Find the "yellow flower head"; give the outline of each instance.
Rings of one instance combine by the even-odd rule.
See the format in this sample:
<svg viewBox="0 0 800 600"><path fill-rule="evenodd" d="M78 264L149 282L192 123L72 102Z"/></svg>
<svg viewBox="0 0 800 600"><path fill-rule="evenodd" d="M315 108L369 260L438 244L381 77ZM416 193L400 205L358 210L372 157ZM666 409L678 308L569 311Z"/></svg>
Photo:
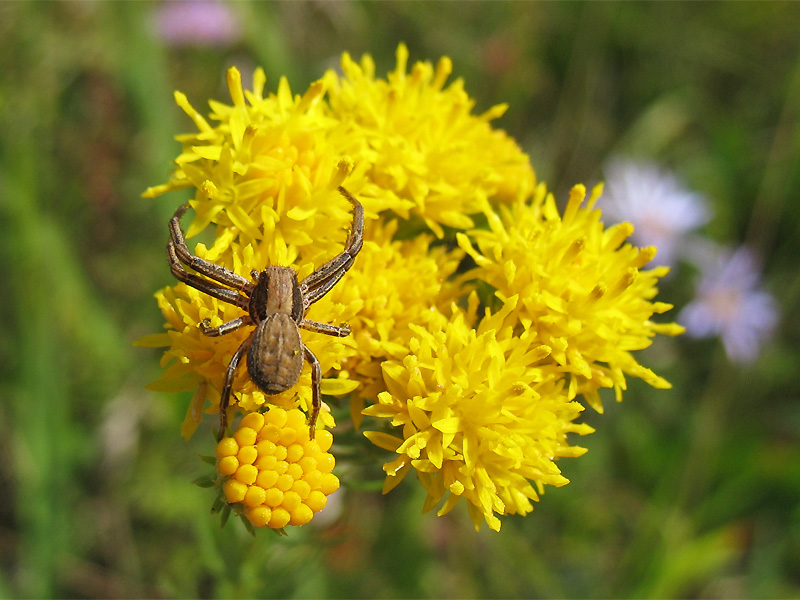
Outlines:
<svg viewBox="0 0 800 600"><path fill-rule="evenodd" d="M339 488L339 480L332 472L336 460L328 451L332 442L332 435L326 431L317 431L314 440L309 440L305 416L301 411L273 408L264 414L253 412L244 417L232 437L223 438L216 446L217 471L223 478L222 489L229 504L236 505L253 526L280 529L288 525L305 525L326 505L328 496Z"/></svg>
<svg viewBox="0 0 800 600"><path fill-rule="evenodd" d="M465 229L474 226L470 215L480 212L488 200L503 201L527 197L533 188L535 177L528 158L505 132L492 128L490 122L504 113L507 105L499 105L478 116L471 114L475 102L465 92L462 79L445 86L452 69L452 61L444 56L434 68L429 62L417 62L407 73L408 51L402 43L397 50L397 67L385 80L375 78L375 65L370 56L364 56L359 65L346 53L341 61L344 78L329 70L325 77L332 114L340 121L340 134L349 141L348 152L357 166L361 165L370 184L364 191L366 195L384 198L384 208L390 208L406 219L410 215L421 217L439 238L443 236L443 226Z"/></svg>
<svg viewBox="0 0 800 600"><path fill-rule="evenodd" d="M352 218L350 205L336 190L342 183L364 205L364 247L345 276L306 315L322 323L349 323L352 334L341 339L304 331L303 339L321 363L323 395L350 395L353 420L358 427L362 413L376 418L383 430L365 433L375 444L397 455L385 467L387 492L413 469L429 494L425 507L446 514L463 496L474 524L500 529L500 515L529 513L545 486L566 484L555 461L584 453L566 435L590 433L591 427L575 423L583 407L574 400L581 393L599 410L599 388L612 386L620 397L628 374L662 388L669 384L636 362L631 352L646 347L656 333L679 334L678 326L653 324L649 318L671 306L652 301L664 269L643 270L655 251L622 244L632 231L627 224L605 229L593 205L597 191L583 208L584 187L576 187L562 216L514 140L490 124L506 110L501 104L478 116L461 80L446 83L453 69L449 59L408 65L408 50L400 45L395 69L383 80L368 55L357 63L344 54L341 75L331 70L299 96L281 78L276 93L264 95L264 71L256 70L252 90L243 90L238 70L230 68L227 79L232 103L210 102L211 114L204 118L180 92L174 96L198 130L177 137L183 146L169 182L146 190L149 198L177 189L194 188L193 221L185 223L187 239L213 226L214 242L190 248L195 254L247 278L271 265L291 266L301 280L342 250ZM255 526L279 527L307 522L339 483L330 472L330 434L319 428L315 441L298 443L311 401L310 369L305 368L295 388L275 396L264 395L241 367L236 374L230 403L245 414L236 433L217 445L217 466L225 496ZM169 391L197 389L181 431L188 438L201 422L203 410L217 412L225 373L232 356L252 332L251 326L212 338L201 333L201 322L214 327L242 316L244 311L181 283L156 293L167 331L141 339L140 345L165 348L162 378L149 387ZM497 296L479 318L482 281L494 287ZM477 264L472 270L456 275L466 252ZM476 229L474 216L488 217L489 230ZM330 412L323 409L319 425L334 425Z"/></svg>
<svg viewBox="0 0 800 600"><path fill-rule="evenodd" d="M513 314L519 298L509 298L500 312L487 314L473 327L477 298L472 295L469 312L453 307L450 319L438 311L429 328L412 326L415 336L410 343L413 353L401 360L386 361L382 366L388 390L379 395L377 404L364 410L366 414L389 419L403 437L382 433L366 432L371 441L399 455L395 461L385 464L387 490L396 485L413 466L428 493L427 510L446 498L438 514L448 513L463 496L477 530L484 519L492 529L500 530L499 514L527 514L545 485L561 486L568 483L554 462L558 457L579 456L585 450L569 445L565 435L570 432L589 433L591 428L573 423L583 409L578 403L571 401L559 369L544 361L551 349L539 343L534 329L517 333Z"/></svg>
<svg viewBox="0 0 800 600"><path fill-rule="evenodd" d="M623 243L633 230L628 222L605 229L599 210L592 207L602 191L601 185L595 188L586 206L582 206L587 191L580 185L573 188L563 215L559 214L553 196L540 184L531 203L519 202L500 208L500 213L487 209L490 230L474 230L458 236L459 245L475 259L477 267L466 276L492 284L500 301L518 294L520 300L514 312L523 328L535 327L538 341L552 349L550 357L568 377L573 391L582 394L593 407L602 412L598 388L614 387L618 400L626 387L625 374L638 377L657 388L670 387L666 381L636 361L631 352L648 347L656 333L678 335L683 329L675 324L657 324L649 320L653 314L662 313L672 308L671 304L650 301L657 294L656 282L669 271L666 267L642 270L655 255L656 249L652 247L641 249Z"/></svg>

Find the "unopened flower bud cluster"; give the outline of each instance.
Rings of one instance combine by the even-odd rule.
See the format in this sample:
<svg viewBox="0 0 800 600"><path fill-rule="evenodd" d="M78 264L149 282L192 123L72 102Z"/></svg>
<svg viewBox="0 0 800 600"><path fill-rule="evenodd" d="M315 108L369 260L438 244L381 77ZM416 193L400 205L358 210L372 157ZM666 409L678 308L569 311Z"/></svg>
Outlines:
<svg viewBox="0 0 800 600"><path fill-rule="evenodd" d="M336 460L329 452L333 439L330 432L322 430L316 432L314 440L310 440L305 415L298 409L288 410L274 407L265 413L251 413L245 416L233 436L223 438L216 447L217 471L228 478L222 486L228 502L232 504L240 503L244 508L244 515L253 526L279 529L289 525L304 525L326 506L328 496L339 488L339 480L332 472Z"/></svg>

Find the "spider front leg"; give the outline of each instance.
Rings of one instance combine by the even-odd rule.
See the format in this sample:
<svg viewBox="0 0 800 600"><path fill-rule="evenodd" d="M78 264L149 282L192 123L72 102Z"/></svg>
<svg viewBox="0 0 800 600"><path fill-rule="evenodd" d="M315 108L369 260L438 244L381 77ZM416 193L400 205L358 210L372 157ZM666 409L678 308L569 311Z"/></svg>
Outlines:
<svg viewBox="0 0 800 600"><path fill-rule="evenodd" d="M363 208L359 201L344 188L340 186L338 190L353 206L353 220L343 252L323 265L303 280L300 284L301 291L303 295L304 308L307 308L326 294L342 277L352 265L363 244L363 229L364 221Z"/></svg>
<svg viewBox="0 0 800 600"><path fill-rule="evenodd" d="M183 204L177 209L169 223L169 227L171 238L168 249L174 274L181 280L181 276L175 272L176 262L182 271L181 262L198 273L224 285L246 293L252 291L252 285L249 280L226 268L191 254L186 244L183 231L180 225L180 219L189 207L189 204ZM207 290L198 287L202 292Z"/></svg>

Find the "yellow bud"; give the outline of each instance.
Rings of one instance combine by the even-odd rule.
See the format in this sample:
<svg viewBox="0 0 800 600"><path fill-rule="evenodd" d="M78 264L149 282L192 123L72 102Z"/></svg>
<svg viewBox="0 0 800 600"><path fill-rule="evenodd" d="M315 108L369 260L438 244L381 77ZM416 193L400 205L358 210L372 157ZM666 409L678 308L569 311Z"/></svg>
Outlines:
<svg viewBox="0 0 800 600"><path fill-rule="evenodd" d="M256 507L263 504L266 498L266 491L264 488L257 486L250 486L245 495L244 500L244 504L250 507Z"/></svg>
<svg viewBox="0 0 800 600"><path fill-rule="evenodd" d="M340 482L338 478L332 473L326 473L321 476L319 491L320 491L327 496L336 491L340 487Z"/></svg>
<svg viewBox="0 0 800 600"><path fill-rule="evenodd" d="M283 492L275 487L273 487L266 490L266 497L264 503L265 504L273 508L278 506L282 503L284 494Z"/></svg>
<svg viewBox="0 0 800 600"><path fill-rule="evenodd" d="M266 527L270 522L272 515L272 510L266 506L256 506L258 507L247 508L245 511L245 515L252 525L256 527Z"/></svg>
<svg viewBox="0 0 800 600"><path fill-rule="evenodd" d="M247 485L246 485L235 479L230 479L223 485L223 490L229 503L234 503L241 502L245 497L247 490Z"/></svg>
<svg viewBox="0 0 800 600"><path fill-rule="evenodd" d="M275 467L278 461L274 455L268 455L266 456L259 456L255 463L256 467L260 470L274 470Z"/></svg>
<svg viewBox="0 0 800 600"><path fill-rule="evenodd" d="M280 506L291 512L301 504L302 499L298 493L290 490L284 493L284 498Z"/></svg>
<svg viewBox="0 0 800 600"><path fill-rule="evenodd" d="M304 474L303 480L307 482L310 486L312 490L319 489L322 477L323 474L318 470L314 470L314 471Z"/></svg>
<svg viewBox="0 0 800 600"><path fill-rule="evenodd" d="M278 461L285 461L288 455L288 449L284 446L281 445L276 447L274 455Z"/></svg>
<svg viewBox="0 0 800 600"><path fill-rule="evenodd" d="M303 472L302 468L299 464L295 463L290 463L287 468L287 474L294 480L300 480L303 476Z"/></svg>
<svg viewBox="0 0 800 600"><path fill-rule="evenodd" d="M269 489L275 486L278 478L278 473L273 470L261 470L256 479L256 484L261 487L265 489Z"/></svg>
<svg viewBox="0 0 800 600"><path fill-rule="evenodd" d="M263 414L253 412L248 414L243 417L240 424L240 428L246 427L252 429L257 432L262 429L265 420Z"/></svg>
<svg viewBox="0 0 800 600"><path fill-rule="evenodd" d="M236 441L239 445L239 447L255 445L257 436L256 431L248 427L241 427L235 432L234 437Z"/></svg>
<svg viewBox="0 0 800 600"><path fill-rule="evenodd" d="M290 517L289 524L297 526L304 525L312 520L314 513L307 505L300 503L295 509L290 512Z"/></svg>
<svg viewBox="0 0 800 600"><path fill-rule="evenodd" d="M323 473L328 473L332 471L335 465L335 458L329 454L320 455L317 459L318 463L317 468Z"/></svg>
<svg viewBox="0 0 800 600"><path fill-rule="evenodd" d="M290 428L288 422L286 428L282 430L279 439L278 443L282 446L288 446L294 443L298 438L298 430Z"/></svg>
<svg viewBox="0 0 800 600"><path fill-rule="evenodd" d="M325 430L319 430L315 432L315 441L318 443L320 451L327 452L331 448L333 441L333 435L329 431Z"/></svg>
<svg viewBox="0 0 800 600"><path fill-rule="evenodd" d="M304 504L310 508L315 514L320 511L327 505L327 496L322 492L318 490L313 490L315 491L310 492L309 496L305 499Z"/></svg>
<svg viewBox="0 0 800 600"><path fill-rule="evenodd" d="M225 437L217 445L215 451L217 457L220 458L226 456L233 456L237 454L239 449L239 446L235 439L230 437Z"/></svg>
<svg viewBox="0 0 800 600"><path fill-rule="evenodd" d="M298 444L293 444L287 448L287 456L286 460L291 463L296 463L302 458L304 453L304 449L302 445Z"/></svg>
<svg viewBox="0 0 800 600"><path fill-rule="evenodd" d="M279 475L279 476L275 485L276 488L284 492L291 489L292 484L294 483L294 479L290 475L286 474Z"/></svg>
<svg viewBox="0 0 800 600"><path fill-rule="evenodd" d="M245 446L239 449L237 456L238 459L241 464L253 464L257 458L258 454L257 450L255 446Z"/></svg>
<svg viewBox="0 0 800 600"><path fill-rule="evenodd" d="M224 456L218 461L217 466L217 470L221 475L225 476L229 476L235 473L239 466L239 461L236 456Z"/></svg>
<svg viewBox="0 0 800 600"><path fill-rule="evenodd" d="M317 469L317 461L314 457L310 456L303 456L298 463L302 469L305 475Z"/></svg>
<svg viewBox="0 0 800 600"><path fill-rule="evenodd" d="M277 407L271 407L269 411L264 416L265 420L265 424L269 424L274 426L278 429L282 429L286 423L287 418L287 414L285 410Z"/></svg>
<svg viewBox="0 0 800 600"><path fill-rule="evenodd" d="M268 440L276 444L280 438L281 433L282 429L272 423L268 423L270 424L265 424L264 428L260 431L258 437L259 441L262 440ZM271 412L266 414L270 414Z"/></svg>
<svg viewBox="0 0 800 600"><path fill-rule="evenodd" d="M311 486L307 481L303 480L297 480L292 484L291 490L295 492L303 499L307 498L311 491Z"/></svg>
<svg viewBox="0 0 800 600"><path fill-rule="evenodd" d="M261 439L256 445L256 448L258 452L259 456L266 456L270 455L274 453L276 449L275 443L265 439Z"/></svg>
<svg viewBox="0 0 800 600"><path fill-rule="evenodd" d="M277 508L272 511L272 515L269 523L269 527L276 529L284 527L288 524L291 518L289 512L282 508Z"/></svg>
<svg viewBox="0 0 800 600"><path fill-rule="evenodd" d="M253 465L241 465L237 471L235 475L235 479L247 485L249 485L255 482L258 473L258 469Z"/></svg>
<svg viewBox="0 0 800 600"><path fill-rule="evenodd" d="M304 413L298 409L294 409L289 411L287 415L286 428L290 428L300 432L306 432L306 439L308 427Z"/></svg>

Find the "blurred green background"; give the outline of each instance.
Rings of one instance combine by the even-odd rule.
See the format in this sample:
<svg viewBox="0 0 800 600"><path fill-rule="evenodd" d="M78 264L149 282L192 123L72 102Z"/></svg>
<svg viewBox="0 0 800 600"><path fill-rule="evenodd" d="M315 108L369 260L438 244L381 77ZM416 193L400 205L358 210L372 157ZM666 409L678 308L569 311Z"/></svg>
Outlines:
<svg viewBox="0 0 800 600"><path fill-rule="evenodd" d="M212 22L185 19L194 40L170 31L165 4L146 2L4 2L0 4L0 514L0 597L800 597L800 330L797 314L800 302L800 3L287 2L226 4ZM510 132L530 156L538 177L561 197L573 183L599 181L605 161L618 154L662 163L710 201L715 216L703 233L720 244L748 244L763 260L764 286L779 302L782 323L753 366L732 366L718 341L659 340L639 358L675 384L671 391L654 390L634 380L622 405L608 400L606 414L584 413L597 432L578 441L589 454L560 464L571 485L548 490L532 515L504 518L502 532L474 532L462 505L445 519L421 513L420 487L411 478L386 498L379 493L380 463L362 441L349 443L339 460L344 488L314 523L280 538L264 531L252 538L237 521L220 530L218 519L208 514L213 494L190 483L209 468L196 458L214 445L206 425L188 444L178 434L189 397L156 395L143 388L159 375L158 351L132 347L132 341L163 326L152 293L172 281L164 254L167 220L184 195L142 200L143 189L165 181L179 146L172 137L194 126L172 101L172 90L181 89L202 113L208 97L228 102L224 70L233 63L246 75L261 64L272 91L283 74L299 94L344 52L373 54L381 77L394 67L395 47L406 41L413 61L450 56L479 113L500 102L511 103L507 114L494 124ZM663 285L660 299L683 307L693 296L690 274L679 273Z"/></svg>

